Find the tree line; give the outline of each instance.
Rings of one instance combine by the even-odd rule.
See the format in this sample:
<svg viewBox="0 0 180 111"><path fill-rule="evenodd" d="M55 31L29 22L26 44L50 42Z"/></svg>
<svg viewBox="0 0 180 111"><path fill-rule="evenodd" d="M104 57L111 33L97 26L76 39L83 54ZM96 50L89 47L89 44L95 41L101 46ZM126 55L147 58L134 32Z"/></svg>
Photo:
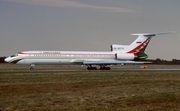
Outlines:
<svg viewBox="0 0 180 111"><path fill-rule="evenodd" d="M169 60L165 60L158 58L154 60L153 59L145 60L151 62L153 63L151 64L157 64L162 65L160 64L164 65L162 64L167 65L178 65L179 64L180 66L180 60L176 59Z"/></svg>
<svg viewBox="0 0 180 111"><path fill-rule="evenodd" d="M4 59L7 57L0 57L0 63L5 63Z"/></svg>
<svg viewBox="0 0 180 111"><path fill-rule="evenodd" d="M164 65L162 64L167 65L175 65L179 64L180 66L180 60L176 59L169 60L165 60L158 58L157 59L153 60L155 59L148 59L145 61L150 62L152 63L150 64L157 64L162 65L160 64ZM4 60L6 57L0 57L0 63L6 63Z"/></svg>

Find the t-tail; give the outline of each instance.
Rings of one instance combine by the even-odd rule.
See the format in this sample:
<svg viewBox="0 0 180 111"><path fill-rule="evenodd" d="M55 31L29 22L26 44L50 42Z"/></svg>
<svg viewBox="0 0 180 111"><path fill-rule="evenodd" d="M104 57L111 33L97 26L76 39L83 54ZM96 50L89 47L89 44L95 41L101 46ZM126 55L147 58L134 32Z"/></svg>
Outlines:
<svg viewBox="0 0 180 111"><path fill-rule="evenodd" d="M150 33L145 33L133 34L131 35L136 35L139 37L136 40L129 45L121 45L115 44L111 45L111 51L120 53L133 54L135 55L135 60L142 60L148 58L148 56L145 52L145 50L151 39L153 37L158 35L167 34L176 33L173 31L169 31L171 32L166 32Z"/></svg>

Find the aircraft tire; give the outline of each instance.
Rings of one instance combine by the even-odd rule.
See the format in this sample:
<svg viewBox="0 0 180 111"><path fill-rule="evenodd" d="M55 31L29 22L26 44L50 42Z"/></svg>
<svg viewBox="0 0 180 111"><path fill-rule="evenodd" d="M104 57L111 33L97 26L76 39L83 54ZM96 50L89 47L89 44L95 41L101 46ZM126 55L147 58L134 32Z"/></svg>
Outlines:
<svg viewBox="0 0 180 111"><path fill-rule="evenodd" d="M33 71L35 69L32 67L30 67L30 70Z"/></svg>

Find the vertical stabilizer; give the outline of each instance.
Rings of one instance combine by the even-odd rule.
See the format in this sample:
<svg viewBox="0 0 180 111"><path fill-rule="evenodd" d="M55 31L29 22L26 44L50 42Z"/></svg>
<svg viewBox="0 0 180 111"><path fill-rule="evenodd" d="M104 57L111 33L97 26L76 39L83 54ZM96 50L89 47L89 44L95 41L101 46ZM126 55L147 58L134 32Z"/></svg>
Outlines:
<svg viewBox="0 0 180 111"><path fill-rule="evenodd" d="M167 34L176 33L172 31L169 32L164 32L152 33L148 33L132 34L133 35L138 35L138 38L129 45L119 45L115 44L111 45L111 50L115 52L125 53L134 54L140 59L144 59L148 57L146 53L145 55L145 50L151 39L153 37L158 35Z"/></svg>

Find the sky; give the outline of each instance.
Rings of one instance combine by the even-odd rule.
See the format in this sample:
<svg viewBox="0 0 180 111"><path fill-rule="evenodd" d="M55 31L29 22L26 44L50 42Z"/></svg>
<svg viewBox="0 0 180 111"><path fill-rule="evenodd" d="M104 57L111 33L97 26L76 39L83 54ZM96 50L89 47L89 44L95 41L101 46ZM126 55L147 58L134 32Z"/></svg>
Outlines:
<svg viewBox="0 0 180 111"><path fill-rule="evenodd" d="M167 60L180 59L179 43L180 39L180 0L0 0L0 56L9 56L19 51L38 50L46 50L69 51L110 51L110 45L115 44L130 45L138 36L132 36L133 33L149 33L158 32L175 31L178 33L164 35L153 37L148 46L146 52L151 60L158 58Z"/></svg>

